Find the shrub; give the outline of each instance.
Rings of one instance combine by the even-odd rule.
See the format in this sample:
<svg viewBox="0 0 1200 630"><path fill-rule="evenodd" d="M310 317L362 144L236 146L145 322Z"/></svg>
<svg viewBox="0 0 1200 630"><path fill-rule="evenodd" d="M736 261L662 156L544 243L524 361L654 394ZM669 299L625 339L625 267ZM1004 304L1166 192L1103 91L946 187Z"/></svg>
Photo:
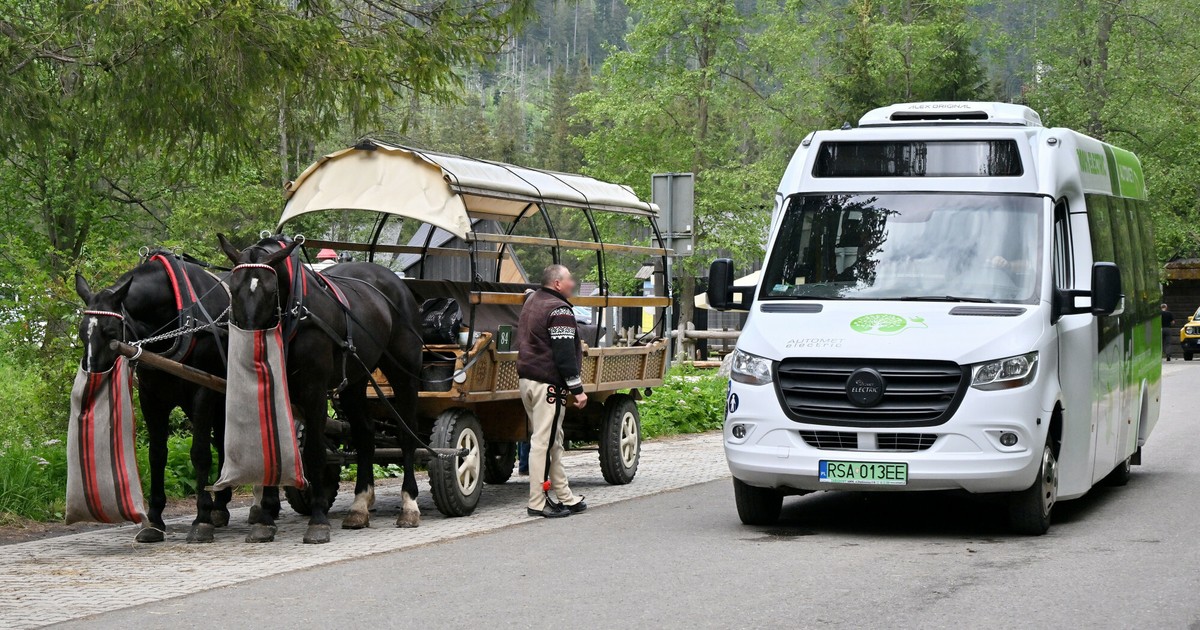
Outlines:
<svg viewBox="0 0 1200 630"><path fill-rule="evenodd" d="M51 440L38 444L24 440L16 443L10 439L0 442L0 522L14 516L39 520L59 519L63 518L66 481L66 453L62 440Z"/></svg>
<svg viewBox="0 0 1200 630"><path fill-rule="evenodd" d="M720 429L723 423L728 387L728 379L718 376L715 370L704 371L685 366L671 368L662 387L654 389L652 395L639 402L642 434L646 438L686 433L695 433Z"/></svg>

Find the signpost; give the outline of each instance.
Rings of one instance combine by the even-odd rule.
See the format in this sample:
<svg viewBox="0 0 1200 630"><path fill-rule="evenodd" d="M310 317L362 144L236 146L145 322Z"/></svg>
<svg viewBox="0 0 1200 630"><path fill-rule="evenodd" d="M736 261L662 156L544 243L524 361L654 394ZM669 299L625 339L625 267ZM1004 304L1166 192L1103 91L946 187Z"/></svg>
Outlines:
<svg viewBox="0 0 1200 630"><path fill-rule="evenodd" d="M660 212L659 228L662 233L665 247L675 253L666 258L666 267L663 271L661 284L656 282L655 287L656 295L672 296L670 289L670 279L672 275L672 257L691 256L694 252L693 228L694 218L694 175L690 173L663 173L652 175L651 202L659 206ZM670 333L674 310L673 305L666 308L664 315L664 330L672 343L676 343ZM673 355L673 349L669 348L666 354L668 365Z"/></svg>

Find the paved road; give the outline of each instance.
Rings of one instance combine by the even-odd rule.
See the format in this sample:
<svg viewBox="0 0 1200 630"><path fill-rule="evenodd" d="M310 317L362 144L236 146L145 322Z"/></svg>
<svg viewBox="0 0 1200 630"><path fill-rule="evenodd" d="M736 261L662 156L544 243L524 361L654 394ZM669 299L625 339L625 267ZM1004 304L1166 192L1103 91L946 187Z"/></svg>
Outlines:
<svg viewBox="0 0 1200 630"><path fill-rule="evenodd" d="M1052 532L1041 538L1012 537L1002 529L1000 506L974 498L950 495L889 495L820 494L788 501L780 526L748 529L737 523L726 478L659 494L611 502L564 521L524 521L476 535L294 571L80 620L66 627L212 627L216 620L254 627L303 627L318 623L352 627L547 626L557 621L573 627L763 627L769 624L806 627L1133 627L1200 628L1200 458L1200 421L1193 411L1200 403L1200 364L1167 363L1163 416L1129 487L1095 490L1083 499L1060 505ZM707 468L712 441L689 451L696 467ZM589 494L599 498L612 489L596 487Z"/></svg>

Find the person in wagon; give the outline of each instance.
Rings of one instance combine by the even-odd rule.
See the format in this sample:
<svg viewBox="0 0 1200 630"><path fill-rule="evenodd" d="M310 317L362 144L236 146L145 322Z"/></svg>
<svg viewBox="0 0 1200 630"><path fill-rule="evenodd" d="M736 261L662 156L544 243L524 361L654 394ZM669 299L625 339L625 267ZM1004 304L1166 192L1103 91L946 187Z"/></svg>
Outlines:
<svg viewBox="0 0 1200 630"><path fill-rule="evenodd" d="M568 300L577 285L568 268L554 263L544 270L540 288L528 296L522 308L517 330L519 351L517 365L520 392L531 430L529 465L530 493L527 508L528 515L550 518L566 517L587 509L583 497L574 495L569 487L562 461L564 441L562 422L568 405L582 408L588 403L581 379L582 347L572 304ZM558 501L549 498L552 491Z"/></svg>

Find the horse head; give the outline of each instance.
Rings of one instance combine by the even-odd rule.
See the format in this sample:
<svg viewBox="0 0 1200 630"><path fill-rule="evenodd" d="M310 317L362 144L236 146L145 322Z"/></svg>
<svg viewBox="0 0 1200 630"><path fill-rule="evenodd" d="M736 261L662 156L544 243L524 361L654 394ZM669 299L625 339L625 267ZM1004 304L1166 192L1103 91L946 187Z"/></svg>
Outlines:
<svg viewBox="0 0 1200 630"><path fill-rule="evenodd" d="M123 303L133 285L133 273L125 274L115 285L93 293L84 277L76 272L75 281L76 292L83 301L86 307L78 329L79 338L84 348L84 354L80 365L88 372L104 372L111 369L117 359L117 352L110 347L111 341L128 341L129 324L126 320L127 315Z"/></svg>
<svg viewBox="0 0 1200 630"><path fill-rule="evenodd" d="M227 281L231 297L230 322L239 328L246 330L258 330L272 328L280 324L283 308L290 298L292 273L300 273L299 261L290 260L294 250L303 242L280 235L270 236L243 250L239 250L229 242L223 234L218 234L220 248L234 265Z"/></svg>

